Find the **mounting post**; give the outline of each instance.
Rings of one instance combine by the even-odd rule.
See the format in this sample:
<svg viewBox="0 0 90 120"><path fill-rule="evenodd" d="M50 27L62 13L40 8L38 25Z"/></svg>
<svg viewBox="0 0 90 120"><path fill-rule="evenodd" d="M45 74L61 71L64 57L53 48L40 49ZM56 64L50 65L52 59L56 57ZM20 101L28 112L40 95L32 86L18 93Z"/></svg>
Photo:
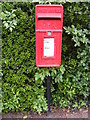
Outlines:
<svg viewBox="0 0 90 120"><path fill-rule="evenodd" d="M51 76L48 76L47 79L47 100L48 108L48 112L50 112L50 99L51 87Z"/></svg>

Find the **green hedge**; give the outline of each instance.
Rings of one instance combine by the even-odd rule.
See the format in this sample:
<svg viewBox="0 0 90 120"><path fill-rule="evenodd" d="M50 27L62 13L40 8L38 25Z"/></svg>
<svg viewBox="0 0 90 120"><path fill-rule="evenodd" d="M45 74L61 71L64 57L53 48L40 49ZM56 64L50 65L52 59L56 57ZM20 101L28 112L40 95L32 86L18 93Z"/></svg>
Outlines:
<svg viewBox="0 0 90 120"><path fill-rule="evenodd" d="M88 19L89 12L88 7L89 7L88 3L62 3L64 7L63 29L62 52L62 63L60 67L56 68L40 68L36 67L35 48L35 5L39 3L18 3L12 2L14 3L2 3L2 11L1 15L2 21L2 64L3 75L2 78L3 110L4 112L13 111L36 111L39 113L42 111L47 111L47 101L45 95L46 88L45 84L45 80L48 76L52 76L51 91L51 105L58 106L64 108L66 107L74 109L82 107L87 105L89 93L89 77L88 79L89 71L89 62L88 64L89 58L89 35L88 28L89 30ZM56 3L51 3L54 4L58 4Z"/></svg>

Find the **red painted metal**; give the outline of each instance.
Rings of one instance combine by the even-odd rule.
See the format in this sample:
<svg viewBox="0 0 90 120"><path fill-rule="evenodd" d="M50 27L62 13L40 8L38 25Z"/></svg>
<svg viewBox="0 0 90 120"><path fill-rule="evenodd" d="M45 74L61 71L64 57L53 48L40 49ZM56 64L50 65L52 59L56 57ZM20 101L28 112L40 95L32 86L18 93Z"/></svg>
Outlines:
<svg viewBox="0 0 90 120"><path fill-rule="evenodd" d="M62 39L62 35L63 19L63 6L61 5L36 5L35 8L35 27L36 43L36 66L41 67L53 67L60 66L61 62L61 55Z"/></svg>

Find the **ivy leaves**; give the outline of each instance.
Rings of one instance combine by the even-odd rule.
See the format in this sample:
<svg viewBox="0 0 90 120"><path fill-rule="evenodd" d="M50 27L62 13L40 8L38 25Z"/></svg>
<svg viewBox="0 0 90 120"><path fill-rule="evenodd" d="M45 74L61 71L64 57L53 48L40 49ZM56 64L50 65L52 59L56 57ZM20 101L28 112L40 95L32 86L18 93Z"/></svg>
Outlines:
<svg viewBox="0 0 90 120"><path fill-rule="evenodd" d="M75 87L74 91L76 88L77 90L74 94L78 93L79 91L79 95L77 96L82 95L84 98L84 100L80 99L82 100L78 100L77 98L77 102L75 101L72 106L74 107L72 108L79 108L86 105L85 103L87 100L87 96L89 95L88 92L86 92L88 89L89 82L88 84L89 71L88 64L89 56L88 52L89 54L89 42L90 44L88 37L89 32L88 29L78 29L73 25L70 27L64 27L65 32L69 35L72 35L72 41L74 41L74 46L75 46L77 51L75 52L77 52L76 56L77 54L76 58L77 56L76 65L78 66L75 66L74 71L77 74L75 75L74 75L71 77L73 82L71 83L75 82L74 83L73 85L72 83L73 88ZM74 84L76 85L74 86L73 86ZM71 93L67 94L70 95L70 94Z"/></svg>
<svg viewBox="0 0 90 120"><path fill-rule="evenodd" d="M15 27L17 24L17 22L15 12L16 10L13 9L11 12L7 11L7 10L3 12L2 11L0 17L1 15L1 20L2 20L5 28L10 30L12 33L12 31Z"/></svg>
<svg viewBox="0 0 90 120"><path fill-rule="evenodd" d="M71 34L73 35L72 39L75 43L74 47L75 46L76 47L80 47L80 43L82 43L86 45L89 43L90 43L86 36L88 34L89 34L88 30L87 29L81 30L83 29L78 30L77 27L76 29L74 25L70 26L72 27L64 27L66 33Z"/></svg>

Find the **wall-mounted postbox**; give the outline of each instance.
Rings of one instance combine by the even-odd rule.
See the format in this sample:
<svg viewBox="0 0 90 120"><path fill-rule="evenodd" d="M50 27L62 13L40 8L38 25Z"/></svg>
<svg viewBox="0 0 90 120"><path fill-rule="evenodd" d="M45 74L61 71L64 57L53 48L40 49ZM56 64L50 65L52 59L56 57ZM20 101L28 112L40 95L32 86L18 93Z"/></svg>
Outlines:
<svg viewBox="0 0 90 120"><path fill-rule="evenodd" d="M36 66L41 67L49 67L60 66L61 62L61 55L62 39L62 35L63 19L63 6L61 5L36 5L35 8L35 26L36 42Z"/></svg>

